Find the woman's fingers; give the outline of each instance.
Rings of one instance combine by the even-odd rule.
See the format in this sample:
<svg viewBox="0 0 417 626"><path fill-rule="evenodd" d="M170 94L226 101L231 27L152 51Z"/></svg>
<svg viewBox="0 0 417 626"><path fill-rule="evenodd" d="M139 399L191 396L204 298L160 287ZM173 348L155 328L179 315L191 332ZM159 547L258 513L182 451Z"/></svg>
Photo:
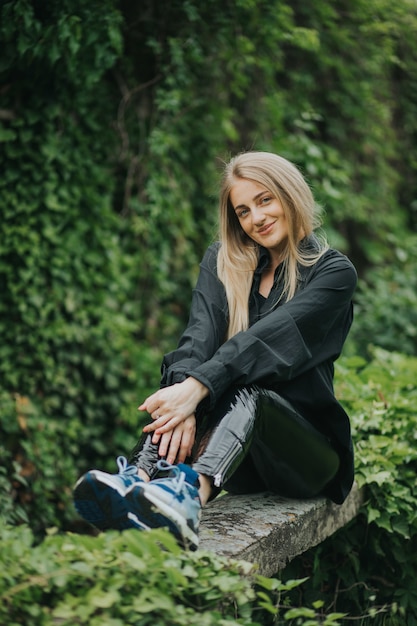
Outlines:
<svg viewBox="0 0 417 626"><path fill-rule="evenodd" d="M163 434L168 432L172 430L182 423L186 418L180 417L171 417L173 418L168 418L162 425L158 425L155 429L156 434ZM156 420L158 421L153 424L156 424L160 420Z"/></svg>
<svg viewBox="0 0 417 626"><path fill-rule="evenodd" d="M161 457L166 457L167 461L172 464L176 462L179 463L184 462L189 455L194 443L195 439L196 424L194 415L191 415L171 431L161 435L160 443L158 451Z"/></svg>
<svg viewBox="0 0 417 626"><path fill-rule="evenodd" d="M154 419L156 418L153 416L162 415L162 411L164 407L169 399L166 389L160 389L146 398L138 407L138 410L143 411L147 411Z"/></svg>
<svg viewBox="0 0 417 626"><path fill-rule="evenodd" d="M190 432L185 431L182 435L179 445L177 448L176 456L174 458L175 449L171 451L171 446L169 452L169 462L175 462L170 460L172 458L176 459L177 463L183 463L189 455L190 451L190 447L192 447L191 438L194 443L194 437Z"/></svg>
<svg viewBox="0 0 417 626"><path fill-rule="evenodd" d="M142 411L146 411L150 413L150 414L154 411L156 410L157 406L154 406L155 402L155 397L158 392L155 393L148 397L139 405L138 410Z"/></svg>
<svg viewBox="0 0 417 626"><path fill-rule="evenodd" d="M153 426L147 426L145 432L150 432L156 430L161 434L167 432L189 416L194 413L198 404L208 393L208 389L197 380L189 377L182 382L160 389L145 399L143 403L139 406L139 410L147 411L151 416L154 423Z"/></svg>
<svg viewBox="0 0 417 626"><path fill-rule="evenodd" d="M152 436L152 443L154 444L158 444L162 436L155 433Z"/></svg>
<svg viewBox="0 0 417 626"><path fill-rule="evenodd" d="M172 417L168 415L160 416L152 422L148 424L142 429L144 433L156 431L158 435L159 434L163 434L170 431L183 421L183 417Z"/></svg>
<svg viewBox="0 0 417 626"><path fill-rule="evenodd" d="M169 447L173 434L173 432L169 432L164 435L153 435L159 438L159 445L158 452L160 456L164 458L167 457Z"/></svg>

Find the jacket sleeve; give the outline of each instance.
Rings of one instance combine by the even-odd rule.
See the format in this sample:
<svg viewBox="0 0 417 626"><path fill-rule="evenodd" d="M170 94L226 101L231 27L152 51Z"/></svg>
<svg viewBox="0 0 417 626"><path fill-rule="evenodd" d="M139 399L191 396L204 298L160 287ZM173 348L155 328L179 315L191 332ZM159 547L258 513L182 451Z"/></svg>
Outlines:
<svg viewBox="0 0 417 626"><path fill-rule="evenodd" d="M188 369L187 374L194 377L207 386L210 392L210 405L232 384L244 385L262 382L266 385L292 379L320 363L329 359L335 360L340 353L352 321L352 297L357 281L356 271L350 261L340 253L330 250L317 262L305 283L291 300L277 307L247 330L239 333L219 347L210 359L198 366Z"/></svg>
<svg viewBox="0 0 417 626"><path fill-rule="evenodd" d="M217 276L217 261L218 243L209 247L200 264L200 271L196 286L193 292L188 324L175 350L165 355L162 364L162 372L161 387L168 386L177 382L181 382L189 375L187 372L210 360L224 341L227 332L228 322L228 311L226 295L223 285Z"/></svg>

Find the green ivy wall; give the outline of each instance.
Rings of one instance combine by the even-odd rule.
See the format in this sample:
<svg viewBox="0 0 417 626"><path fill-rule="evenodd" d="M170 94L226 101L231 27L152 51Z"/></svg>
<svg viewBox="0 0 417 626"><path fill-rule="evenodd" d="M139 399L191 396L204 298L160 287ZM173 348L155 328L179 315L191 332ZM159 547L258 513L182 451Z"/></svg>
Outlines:
<svg viewBox="0 0 417 626"><path fill-rule="evenodd" d="M171 0L142 0L136 4L126 0L3 0L0 4L0 256L0 499L3 517L13 524L29 523L39 540L46 527L78 528L71 504L71 486L79 474L92 464L113 471L113 455L128 452L138 437L142 417L135 410L140 399L158 383L161 354L172 348L187 319L190 294L204 249L216 236L217 184L223 161L242 149L264 149L278 152L299 164L321 204L329 241L351 257L361 274L356 300L356 321L345 353L370 358L372 345L416 355L416 244L417 30L417 10L414 0L322 0L312 3L285 0Z"/></svg>

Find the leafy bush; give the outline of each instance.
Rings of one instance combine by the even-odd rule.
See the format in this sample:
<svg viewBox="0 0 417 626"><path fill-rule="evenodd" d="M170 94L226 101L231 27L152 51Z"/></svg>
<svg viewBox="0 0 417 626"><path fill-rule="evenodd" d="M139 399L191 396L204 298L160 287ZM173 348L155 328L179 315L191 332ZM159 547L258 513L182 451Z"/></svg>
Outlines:
<svg viewBox="0 0 417 626"><path fill-rule="evenodd" d="M230 626L235 625L260 626L259 619L271 612L276 617L279 609L286 624L304 624L312 626L338 624L338 616L334 614L321 621L314 608L291 608L285 601L285 592L299 585L303 581L290 581L286 584L256 575L249 563L226 560L209 553L186 553L179 549L174 539L164 530L141 533L133 530L122 533L109 532L94 538L82 536L50 534L40 546L32 547L33 538L27 526L12 530L2 527L0 531L2 566L0 574L0 622L13 626L23 623L27 626L83 625L88 626L193 626ZM278 591L278 602L274 595L271 591ZM256 581L258 590L253 589ZM283 623L274 619L275 624Z"/></svg>
<svg viewBox="0 0 417 626"><path fill-rule="evenodd" d="M132 389L144 382L141 373L147 369L132 363L131 338L140 321L133 321L128 310L132 288L127 276L131 265L121 246L122 225L112 206L113 181L109 174L109 162L115 146L115 135L109 124L113 118L112 87L106 80L106 72L114 65L122 50L121 17L111 1L93 3L18 0L1 4L0 36L2 51L0 70L3 88L0 122L0 215L0 283L2 295L0 305L0 375L2 388L17 397L30 398L36 410L18 423L9 401L1 416L0 437L7 445L10 462L19 464L19 456L24 452L26 466L19 471L30 478L37 474L30 469L35 457L48 459L49 480L45 485L52 503L61 502L61 489L74 475L74 463L97 459L112 446L113 432L122 407L129 405ZM50 523L60 509L51 505L33 518ZM53 476L53 455L57 472Z"/></svg>
<svg viewBox="0 0 417 626"><path fill-rule="evenodd" d="M11 624L23 623L27 626L54 624L126 624L168 624L194 625L198 613L198 623L210 625L217 623L232 624L235 616L243 616L245 625L249 623L250 605L254 597L249 578L241 577L239 569L222 572L223 563L209 556L197 558L181 552L167 533L162 531L145 536L139 532L105 533L96 538L66 535L51 535L38 548L32 549L33 539L28 529L22 527L18 533L2 530L2 562L4 566L0 586L1 603L0 622ZM225 622L217 622L223 612Z"/></svg>
<svg viewBox="0 0 417 626"><path fill-rule="evenodd" d="M417 622L417 593L415 583L417 567L417 518L415 504L417 496L416 474L417 470L417 448L416 444L417 422L417 358L390 352L375 348L370 364L356 357L343 361L338 368L338 392L352 417L356 454L356 480L360 486L366 486L366 501L360 517L316 549L294 561L286 570L286 577L310 575L310 584L303 587L302 602L309 602L318 595L326 599L327 610L346 610L353 616L355 612L361 615L368 614L369 623L387 626L415 626Z"/></svg>
<svg viewBox="0 0 417 626"><path fill-rule="evenodd" d="M359 288L356 295L355 320L349 340L352 345L349 351L366 355L369 344L378 346L390 351L397 351L411 355L417 355L417 276L415 270L415 260L417 256L417 239L414 235L410 235L399 242L395 236L388 235L387 240L392 251L392 257L386 265L376 267L368 271L364 279L359 282Z"/></svg>

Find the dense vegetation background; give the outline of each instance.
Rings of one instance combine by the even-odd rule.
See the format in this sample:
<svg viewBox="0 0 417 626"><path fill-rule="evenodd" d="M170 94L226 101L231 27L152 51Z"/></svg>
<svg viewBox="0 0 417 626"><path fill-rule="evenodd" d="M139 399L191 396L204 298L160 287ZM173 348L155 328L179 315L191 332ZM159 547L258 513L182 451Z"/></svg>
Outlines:
<svg viewBox="0 0 417 626"><path fill-rule="evenodd" d="M323 573L336 562L340 576L357 590L359 582L374 577L367 591L346 602L358 612L368 610L377 589L385 623L417 624L417 596L412 590L417 566L408 542L416 547L416 521L412 514L415 486L415 381L406 372L416 372L417 332L417 157L417 8L415 0L318 0L312 4L294 0L142 0L136 3L126 0L4 0L0 4L0 457L0 512L9 525L30 526L37 541L50 526L73 531L80 524L71 505L71 487L78 475L94 464L114 472L114 455L128 453L140 432L137 402L158 384L160 356L173 346L187 319L190 294L204 249L216 236L217 183L222 161L245 149L273 150L297 163L307 177L321 206L329 241L352 258L361 278L356 298L356 321L345 351L350 363L339 370L341 397L351 409L360 440L384 436L386 451L375 459L375 440L358 457L358 475L374 487L365 518L346 536L310 567L313 587L334 596L336 581ZM392 462L403 472L399 478L392 467L373 474L364 470L393 455L393 441L405 443ZM357 561L337 557L348 548ZM364 553L365 537L372 536L372 550ZM392 507L388 519L377 512Z"/></svg>

